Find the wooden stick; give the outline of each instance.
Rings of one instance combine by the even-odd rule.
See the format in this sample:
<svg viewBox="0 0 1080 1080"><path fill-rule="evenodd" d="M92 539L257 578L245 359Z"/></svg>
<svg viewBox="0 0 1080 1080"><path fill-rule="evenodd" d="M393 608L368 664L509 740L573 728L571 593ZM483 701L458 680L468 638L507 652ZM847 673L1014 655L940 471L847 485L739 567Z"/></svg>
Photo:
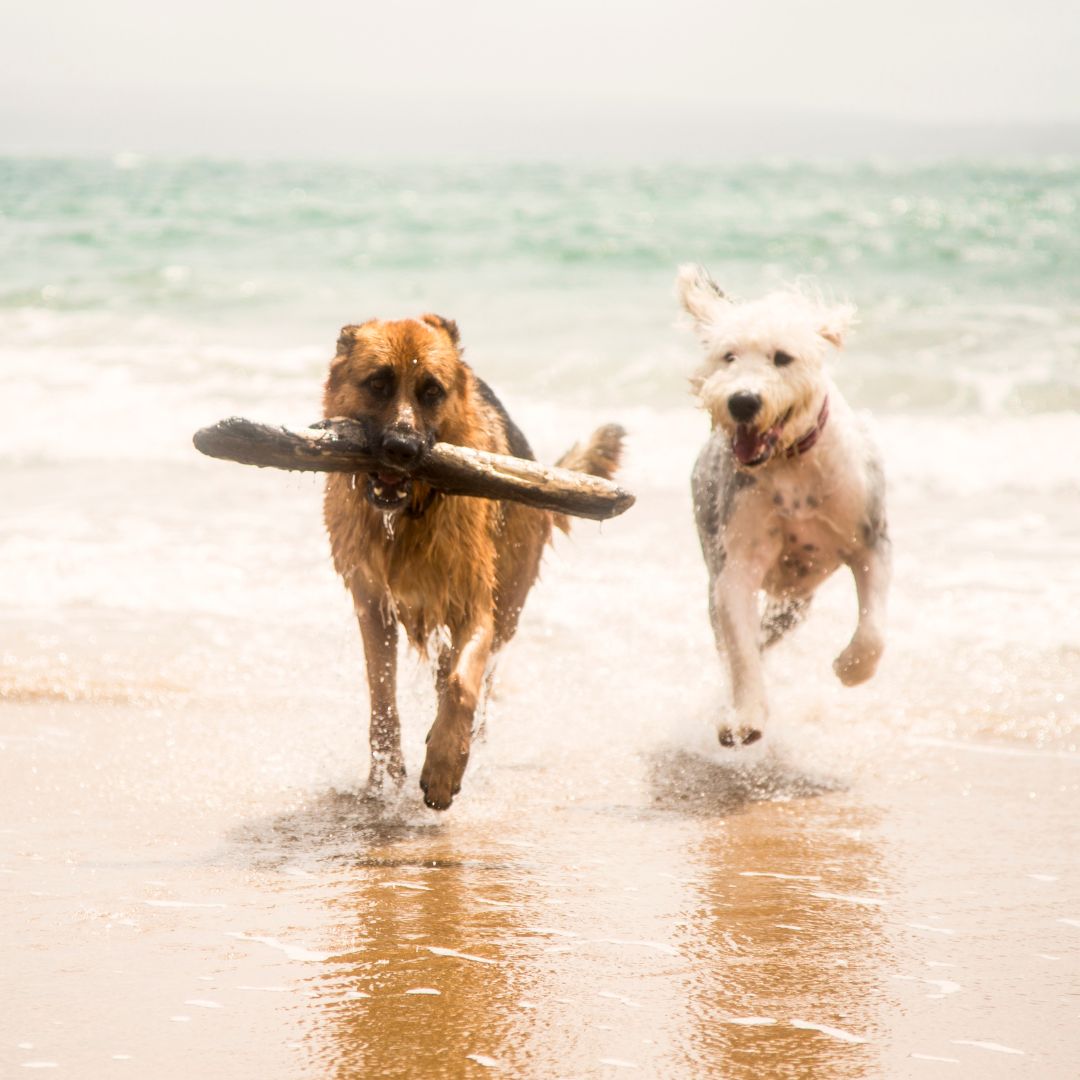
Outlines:
<svg viewBox="0 0 1080 1080"><path fill-rule="evenodd" d="M408 474L445 493L521 502L534 507L601 521L621 514L635 503L635 496L609 481L581 472L538 464L533 461L437 442ZM384 468L369 447L360 423L347 419L323 420L319 426L300 430L263 424L234 416L198 431L192 439L197 450L209 456L255 466L304 471L364 473Z"/></svg>

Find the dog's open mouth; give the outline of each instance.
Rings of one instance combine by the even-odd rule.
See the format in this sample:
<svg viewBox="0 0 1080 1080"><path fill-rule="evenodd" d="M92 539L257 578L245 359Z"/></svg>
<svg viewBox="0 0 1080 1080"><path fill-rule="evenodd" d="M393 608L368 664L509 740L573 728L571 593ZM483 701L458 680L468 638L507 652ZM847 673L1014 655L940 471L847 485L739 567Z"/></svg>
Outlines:
<svg viewBox="0 0 1080 1080"><path fill-rule="evenodd" d="M789 408L776 424L764 431L747 424L739 423L732 438L732 450L739 464L749 467L754 467L765 463L771 456L780 442L784 428L792 416L793 409Z"/></svg>
<svg viewBox="0 0 1080 1080"><path fill-rule="evenodd" d="M763 464L771 455L780 438L782 423L763 432L747 424L737 424L732 441L733 453L740 464L751 467Z"/></svg>
<svg viewBox="0 0 1080 1080"><path fill-rule="evenodd" d="M391 511L403 509L408 503L412 492L412 481L409 476L398 472L382 471L367 474L366 493L369 502L380 511Z"/></svg>

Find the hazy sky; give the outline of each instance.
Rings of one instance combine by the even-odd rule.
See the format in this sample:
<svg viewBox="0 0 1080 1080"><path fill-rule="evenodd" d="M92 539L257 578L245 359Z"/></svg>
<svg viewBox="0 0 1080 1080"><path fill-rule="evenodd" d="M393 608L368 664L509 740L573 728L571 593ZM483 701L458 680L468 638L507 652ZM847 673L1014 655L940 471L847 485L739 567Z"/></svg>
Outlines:
<svg viewBox="0 0 1080 1080"><path fill-rule="evenodd" d="M108 151L119 150L362 154L370 151L547 148L582 149L608 138L624 150L642 142L662 152L726 137L747 139L764 126L780 138L808 141L805 117L838 137L858 140L893 125L1048 125L1080 122L1080 20L1074 0L912 0L886 5L867 0L670 0L652 3L551 0L535 7L488 0L373 2L184 0L174 5L138 0L56 0L15 6L8 1L0 41L0 150Z"/></svg>

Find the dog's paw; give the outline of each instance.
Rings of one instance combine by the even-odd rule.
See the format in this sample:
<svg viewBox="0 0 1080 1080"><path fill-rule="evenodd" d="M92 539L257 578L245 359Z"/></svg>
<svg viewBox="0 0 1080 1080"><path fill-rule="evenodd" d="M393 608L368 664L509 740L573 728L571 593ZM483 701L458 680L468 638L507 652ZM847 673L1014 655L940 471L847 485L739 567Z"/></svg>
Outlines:
<svg viewBox="0 0 1080 1080"><path fill-rule="evenodd" d="M834 661L833 670L842 683L849 687L859 685L872 677L876 670L884 649L884 643L879 639L869 642L863 641L857 642L853 641Z"/></svg>
<svg viewBox="0 0 1080 1080"><path fill-rule="evenodd" d="M721 746L732 747L739 745L750 745L762 738L763 733L758 727L744 726L734 728L723 726L719 728L718 736Z"/></svg>
<svg viewBox="0 0 1080 1080"><path fill-rule="evenodd" d="M381 798L386 792L399 790L407 776L403 759L400 754L373 756L364 793L367 798Z"/></svg>
<svg viewBox="0 0 1080 1080"><path fill-rule="evenodd" d="M425 768L420 780L420 786L424 796L424 804L434 810L446 810L452 805L453 797L459 793L461 788L460 781L455 782L449 775L435 769L429 770Z"/></svg>
<svg viewBox="0 0 1080 1080"><path fill-rule="evenodd" d="M439 738L434 729L429 736L426 756L419 783L424 795L424 803L432 809L445 810L449 808L455 795L460 792L462 779L469 757L468 745L459 739L443 737Z"/></svg>

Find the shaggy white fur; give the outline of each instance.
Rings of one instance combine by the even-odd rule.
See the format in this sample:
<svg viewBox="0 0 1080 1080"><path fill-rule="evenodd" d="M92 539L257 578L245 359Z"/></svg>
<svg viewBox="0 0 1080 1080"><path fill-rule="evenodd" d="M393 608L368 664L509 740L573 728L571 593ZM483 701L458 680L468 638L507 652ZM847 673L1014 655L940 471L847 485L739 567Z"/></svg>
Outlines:
<svg viewBox="0 0 1080 1080"><path fill-rule="evenodd" d="M700 266L683 266L676 281L677 292L704 346L705 356L691 383L700 404L709 412L714 430L695 464L693 483L696 520L710 579L710 612L718 647L729 663L736 723L721 725L720 740L727 745L760 739L768 714L759 652L801 619L817 586L843 564L852 570L859 598L859 622L851 642L833 664L839 678L851 686L872 676L884 647L885 600L890 573L890 548L885 517L883 471L875 448L826 371L825 361L830 349L840 347L855 315L849 304L827 304L818 296L792 288L744 304L731 301ZM763 592L767 600L764 619L759 614L758 597Z"/></svg>

